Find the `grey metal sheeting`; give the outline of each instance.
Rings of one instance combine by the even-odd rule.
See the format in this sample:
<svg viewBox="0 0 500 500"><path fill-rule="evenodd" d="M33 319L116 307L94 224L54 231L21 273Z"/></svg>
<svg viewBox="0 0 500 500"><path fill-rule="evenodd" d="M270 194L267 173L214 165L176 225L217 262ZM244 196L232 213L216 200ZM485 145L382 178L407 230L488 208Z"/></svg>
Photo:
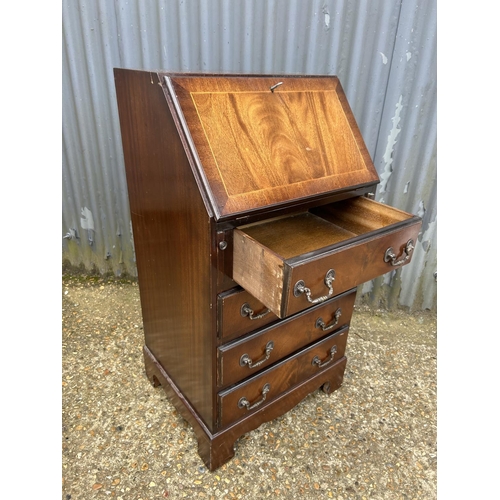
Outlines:
<svg viewBox="0 0 500 500"><path fill-rule="evenodd" d="M64 0L63 5L63 261L83 270L137 276L113 76L113 67L171 71L249 73L338 74L381 179L376 199L423 217L423 226L411 265L362 286L363 297L372 304L391 308L402 306L415 310L436 309L436 223L436 1L385 1L215 0L154 1Z"/></svg>

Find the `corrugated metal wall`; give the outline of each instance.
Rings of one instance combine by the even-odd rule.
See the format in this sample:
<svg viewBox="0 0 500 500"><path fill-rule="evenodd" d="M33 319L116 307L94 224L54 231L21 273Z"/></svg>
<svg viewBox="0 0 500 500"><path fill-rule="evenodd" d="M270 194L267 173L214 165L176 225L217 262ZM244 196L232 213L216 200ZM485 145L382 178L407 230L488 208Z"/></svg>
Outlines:
<svg viewBox="0 0 500 500"><path fill-rule="evenodd" d="M413 309L435 309L436 305L436 110L436 1L398 0L317 1L312 0L144 0L135 2L119 0L63 0L63 261L86 272L136 275L136 271L113 77L113 67L199 72L315 74L337 74L340 79L382 181L377 192L377 199L407 211L421 214L424 220L423 229L411 265L366 284L363 288L366 298L374 304L388 307L407 306Z"/></svg>

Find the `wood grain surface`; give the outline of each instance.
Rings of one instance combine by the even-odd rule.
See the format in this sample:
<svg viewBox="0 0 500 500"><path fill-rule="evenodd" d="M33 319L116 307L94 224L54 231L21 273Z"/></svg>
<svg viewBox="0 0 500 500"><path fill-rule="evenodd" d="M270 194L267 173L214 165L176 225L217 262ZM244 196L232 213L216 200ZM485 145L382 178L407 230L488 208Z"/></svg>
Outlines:
<svg viewBox="0 0 500 500"><path fill-rule="evenodd" d="M233 456L236 438L285 412L322 384L327 392L340 388L346 364L344 353L357 285L394 269L383 257L389 245L398 256L409 238L417 239L421 219L360 197L379 180L338 78L329 76L194 75L115 69L115 80L137 264L145 339L144 356L147 376L154 385L162 385L176 407L196 431L200 455L212 471ZM325 294L324 276L329 267L336 271L332 298L314 307L303 295L293 296L293 283L302 279L314 297ZM258 315L268 308L273 312L255 321L241 315L242 300ZM266 358L266 346L273 340L272 357ZM239 361L245 353L252 361L253 367ZM248 398L250 410L238 403L242 397ZM272 387L263 399L262 388L268 382Z"/></svg>
<svg viewBox="0 0 500 500"><path fill-rule="evenodd" d="M327 271L332 268L335 272L335 279L333 283L333 289L335 295L377 277L401 268L402 265L395 267L383 260L387 248L392 247L398 256L402 254L402 249L410 238L416 243L421 226L421 220L416 217L409 224L382 234L371 235L350 245L343 246L332 251L320 252L313 258L290 262L290 267L288 271L287 289L284 293L283 313L286 317L311 306L303 293L296 297L293 290L296 283L301 280L305 282L305 286L309 288L313 299L327 294L328 290L324 282ZM410 257L403 265L410 264L413 253Z"/></svg>
<svg viewBox="0 0 500 500"><path fill-rule="evenodd" d="M215 383L213 359L215 355L215 320L212 313L211 249L213 244L210 219L189 163L187 155L162 89L154 73L124 70L115 70L115 78L136 257L146 345L209 427L214 425L213 387Z"/></svg>
<svg viewBox="0 0 500 500"><path fill-rule="evenodd" d="M278 320L278 317L247 291L240 288L225 291L218 296L218 338L220 343L224 343L234 339L240 337L249 332L263 327L270 323ZM264 317L258 318L250 319L249 315L243 316L241 312L244 303L254 312L254 316L258 316L265 313Z"/></svg>
<svg viewBox="0 0 500 500"><path fill-rule="evenodd" d="M217 206L213 209L219 217L318 195L361 185L377 183L379 179L340 85L337 77L311 78L286 77L279 80L284 83L271 93L270 88L276 82L276 78L240 78L236 77L204 78L171 76L171 81L196 151L199 163Z"/></svg>
<svg viewBox="0 0 500 500"><path fill-rule="evenodd" d="M337 209L337 203L316 209L316 215L308 212L242 226L234 230L233 279L268 307L279 317L283 318L311 306L304 294L294 297L294 284L303 280L306 287L310 289L312 300L330 293L324 282L327 271L333 269L336 273L333 287L335 295L395 269L384 261L385 251L391 246L398 256L409 239L416 241L422 222L420 218L374 201L361 197L340 203L341 207ZM410 263L411 257L403 265Z"/></svg>
<svg viewBox="0 0 500 500"><path fill-rule="evenodd" d="M356 288L327 302L312 308L291 318L284 320L223 346L218 349L218 360L219 364L218 375L221 387L226 387L254 374L299 349L325 336L334 332L350 322L356 295ZM270 353L269 358L255 367L251 367L246 364L242 366L240 360L243 355L247 355L255 363L264 358L268 342L273 342L273 348ZM337 344L339 348L336 359L344 355L345 342ZM326 330L316 324L320 318L324 323Z"/></svg>
<svg viewBox="0 0 500 500"><path fill-rule="evenodd" d="M220 424L225 426L255 411L253 408L248 409L238 404L241 398L246 398L252 407L258 408L257 402L263 401L271 401L282 393L290 389L325 369L332 367L336 363L340 363L342 358L329 362L331 348L341 342L345 346L347 335L348 327L340 331L346 333L342 335L338 332L303 350L247 380L237 385L219 393L219 403L221 415ZM324 364L324 368L313 364L313 360L317 356ZM263 389L269 383L269 391L264 398ZM339 352L344 348L339 347Z"/></svg>
<svg viewBox="0 0 500 500"><path fill-rule="evenodd" d="M210 471L214 471L234 456L234 445L239 437L257 428L263 423L268 422L284 414L293 408L309 394L321 387L328 394L340 388L342 384L347 361L345 357L321 370L310 378L277 396L274 400L266 402L258 408L237 421L215 432L210 431L200 419L196 411L184 397L173 381L157 361L149 350L145 346L144 353L147 374L154 386L161 384L173 405L193 428L198 441L198 452Z"/></svg>

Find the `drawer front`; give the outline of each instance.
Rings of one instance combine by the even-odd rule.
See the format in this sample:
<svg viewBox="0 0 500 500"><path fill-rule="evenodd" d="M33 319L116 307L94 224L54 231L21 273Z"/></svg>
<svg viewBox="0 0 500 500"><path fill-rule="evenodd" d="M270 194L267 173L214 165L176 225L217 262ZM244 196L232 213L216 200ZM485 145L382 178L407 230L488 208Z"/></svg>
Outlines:
<svg viewBox="0 0 500 500"><path fill-rule="evenodd" d="M218 387L226 387L253 375L262 369L337 330L350 322L357 290L353 289L335 298L292 317L288 318L246 337L222 346L218 350ZM347 333L344 329L337 339L337 357L342 357L344 353Z"/></svg>
<svg viewBox="0 0 500 500"><path fill-rule="evenodd" d="M347 326L340 331L291 356L287 359L245 381L218 394L219 426L225 426L236 421L262 406L265 402L269 402L291 388L337 363L342 362L346 358L340 356L338 345L340 338L345 347L348 328Z"/></svg>
<svg viewBox="0 0 500 500"><path fill-rule="evenodd" d="M312 301L321 299L331 293L335 295L393 270L400 268L402 264L395 266L383 259L388 249L392 248L399 258L404 253L404 249L409 239L416 243L420 225L419 224L401 229L344 247L330 253L322 254L316 258L300 260L290 264L283 304L283 316L291 315L312 305L308 298L307 288ZM326 283L328 274L331 269L333 278L330 285L332 292ZM404 265L410 262L412 255L411 251Z"/></svg>
<svg viewBox="0 0 500 500"><path fill-rule="evenodd" d="M278 317L259 301L245 290L238 288L218 295L218 332L219 338L223 343L231 340L276 321Z"/></svg>

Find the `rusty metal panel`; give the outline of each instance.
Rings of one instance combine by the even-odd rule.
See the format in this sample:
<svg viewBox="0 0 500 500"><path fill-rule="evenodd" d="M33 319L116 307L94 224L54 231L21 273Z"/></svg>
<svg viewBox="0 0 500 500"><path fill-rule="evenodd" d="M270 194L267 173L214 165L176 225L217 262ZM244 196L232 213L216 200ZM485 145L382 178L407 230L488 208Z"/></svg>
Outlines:
<svg viewBox="0 0 500 500"><path fill-rule="evenodd" d="M63 0L63 260L85 272L137 275L113 78L113 67L199 72L315 74L334 74L339 76L382 181L377 199L405 210L424 214L424 228L411 266L366 285L362 291L370 301L390 307L435 308L436 232L436 193L435 60L436 2L389 0L382 2L361 1L247 0L147 0L139 2L104 0Z"/></svg>
<svg viewBox="0 0 500 500"><path fill-rule="evenodd" d="M437 130L436 8L435 2L403 2L398 27L383 111L374 158L374 162L381 179L376 199L406 211L420 215L423 219L422 229L411 265L377 279L363 287L363 292L370 292L370 299L374 305L382 303L388 307L399 305L415 309L435 309L437 298L437 254L436 250L437 236L437 174L436 170Z"/></svg>

